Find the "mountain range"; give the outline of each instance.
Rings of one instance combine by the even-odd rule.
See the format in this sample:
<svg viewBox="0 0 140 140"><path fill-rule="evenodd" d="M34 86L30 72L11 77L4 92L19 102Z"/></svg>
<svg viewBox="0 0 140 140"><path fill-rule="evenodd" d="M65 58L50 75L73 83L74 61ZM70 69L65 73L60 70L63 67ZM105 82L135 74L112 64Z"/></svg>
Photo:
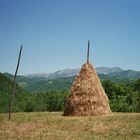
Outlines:
<svg viewBox="0 0 140 140"><path fill-rule="evenodd" d="M18 75L17 78L17 82L20 86L25 88L26 89L31 92L44 92L52 90L68 90L70 87L75 77L79 73L80 69L65 69L63 70L57 71L53 73L42 73L23 75ZM115 82L124 82L126 83L132 80L140 78L140 71L128 70L124 70L118 67L114 67L110 68L106 67L97 67L96 70L98 75L101 80L107 80L107 79L111 80ZM12 80L14 76L8 73L4 73L6 76Z"/></svg>
<svg viewBox="0 0 140 140"><path fill-rule="evenodd" d="M74 76L78 75L78 74L80 70L79 68L77 69L66 69L54 72L55 73L44 73L28 74L24 76L31 79L34 78L38 78L53 79L62 78ZM106 67L97 67L96 70L98 74L109 74L119 72L124 71L124 70L118 67L114 67L110 68Z"/></svg>

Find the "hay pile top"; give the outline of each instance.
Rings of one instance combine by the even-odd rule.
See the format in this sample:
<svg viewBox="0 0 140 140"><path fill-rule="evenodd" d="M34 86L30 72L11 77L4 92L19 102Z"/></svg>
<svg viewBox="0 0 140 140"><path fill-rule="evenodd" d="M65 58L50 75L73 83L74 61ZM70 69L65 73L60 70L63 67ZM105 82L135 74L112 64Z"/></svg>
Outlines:
<svg viewBox="0 0 140 140"><path fill-rule="evenodd" d="M64 112L64 116L90 116L103 115L107 115L111 114L111 110L109 105L109 101L107 95L106 95L98 77L95 70L91 64L87 63L83 65L79 74L76 78L70 90L70 93L67 98L64 106L65 108Z"/></svg>

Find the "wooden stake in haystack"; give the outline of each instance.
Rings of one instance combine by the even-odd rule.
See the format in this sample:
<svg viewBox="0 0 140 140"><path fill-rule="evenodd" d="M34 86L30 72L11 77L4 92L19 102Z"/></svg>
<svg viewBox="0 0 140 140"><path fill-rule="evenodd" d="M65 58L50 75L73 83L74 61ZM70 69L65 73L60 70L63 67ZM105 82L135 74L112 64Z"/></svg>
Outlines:
<svg viewBox="0 0 140 140"><path fill-rule="evenodd" d="M70 92L65 102L64 109L64 116L86 116L109 115L111 114L111 110L109 105L109 101L107 95L106 95L104 90L99 79L95 69L89 62L89 51L90 41L88 41L87 59L87 63L84 64L81 69L79 74L76 78L70 90Z"/></svg>

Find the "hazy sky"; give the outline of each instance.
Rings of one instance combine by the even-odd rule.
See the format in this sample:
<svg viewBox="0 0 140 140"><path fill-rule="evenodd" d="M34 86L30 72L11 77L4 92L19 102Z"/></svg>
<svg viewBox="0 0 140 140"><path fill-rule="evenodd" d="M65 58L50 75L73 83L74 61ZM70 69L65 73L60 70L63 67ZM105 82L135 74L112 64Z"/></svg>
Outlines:
<svg viewBox="0 0 140 140"><path fill-rule="evenodd" d="M48 72L52 72L66 68L79 68L82 64L86 62L86 57L87 41L91 39L91 45L90 60L96 67L101 66L109 67L118 66L124 69L129 69L140 70L140 0L0 0L0 72L5 72L14 73L17 61L18 54L21 43L23 46L23 51L19 73L20 74Z"/></svg>

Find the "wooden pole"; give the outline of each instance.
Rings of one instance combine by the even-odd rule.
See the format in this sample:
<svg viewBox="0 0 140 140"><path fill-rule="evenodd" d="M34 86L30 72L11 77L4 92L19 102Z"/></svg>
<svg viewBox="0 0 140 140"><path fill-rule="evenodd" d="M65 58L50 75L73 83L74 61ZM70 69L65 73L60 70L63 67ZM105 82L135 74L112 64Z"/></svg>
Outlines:
<svg viewBox="0 0 140 140"><path fill-rule="evenodd" d="M21 44L19 55L16 69L14 77L13 86L13 93L12 93L10 102L9 107L9 120L11 120L11 115L13 102L15 96L16 90L16 78L19 66L20 62L21 54L22 50L22 46Z"/></svg>
<svg viewBox="0 0 140 140"><path fill-rule="evenodd" d="M88 39L88 43L87 56L87 63L89 63L89 53L90 45L90 41Z"/></svg>

